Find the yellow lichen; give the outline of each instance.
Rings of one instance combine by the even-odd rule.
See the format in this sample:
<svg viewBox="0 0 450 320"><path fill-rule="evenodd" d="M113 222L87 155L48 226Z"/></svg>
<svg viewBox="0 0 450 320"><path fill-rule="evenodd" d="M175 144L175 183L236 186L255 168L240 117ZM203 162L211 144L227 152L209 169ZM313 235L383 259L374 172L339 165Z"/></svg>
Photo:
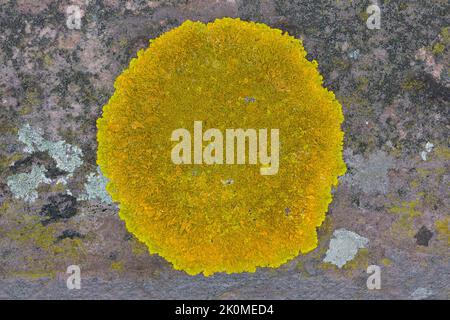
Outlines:
<svg viewBox="0 0 450 320"><path fill-rule="evenodd" d="M115 262L111 263L111 269L118 272L122 272L124 270L124 266L122 262Z"/></svg>
<svg viewBox="0 0 450 320"><path fill-rule="evenodd" d="M400 206L393 206L389 208L389 212L406 216L410 218L414 218L421 215L422 213L421 211L417 210L418 207L421 202L421 198L423 197L423 193L419 193L419 198L416 199L411 201L402 201Z"/></svg>
<svg viewBox="0 0 450 320"><path fill-rule="evenodd" d="M343 267L344 271L346 272L347 276L351 277L360 274L361 269L362 270L366 271L369 265L370 265L369 260L370 260L369 251L367 248L360 248L354 258L350 261L347 262Z"/></svg>
<svg viewBox="0 0 450 320"><path fill-rule="evenodd" d="M34 278L55 275L57 270L68 263L82 260L86 254L82 241L79 239L71 239L67 238L59 240L57 238L58 229L56 224L44 226L40 223L40 217L22 214L14 219L9 218L10 223L15 227L8 230L0 230L0 233L13 242L25 252L30 252L22 258L24 263L12 271L7 269L5 270L12 275L30 278Z"/></svg>
<svg viewBox="0 0 450 320"><path fill-rule="evenodd" d="M331 199L331 189L338 184L337 177L346 171L342 157L343 133L339 127L343 120L342 109L333 93L322 87L322 78L317 69L317 63L308 61L301 41L263 24L225 18L207 24L189 21L151 41L149 48L142 50L115 82L115 93L103 110L103 117L98 120L98 163L106 177L110 179L107 189L115 201L120 203L120 216L126 223L126 228L148 247L151 253L157 253L188 274L255 271L256 267L277 267L301 253L309 252L317 246L316 228L321 225ZM180 128L192 128L193 121L203 121L205 126L223 131L227 128L278 128L280 133L280 166L277 175L260 175L259 166L243 165L175 165L171 160L171 131Z"/></svg>
<svg viewBox="0 0 450 320"><path fill-rule="evenodd" d="M435 224L436 229L438 233L438 238L441 239L446 240L448 245L450 246L450 217L446 217L444 218L436 221Z"/></svg>
<svg viewBox="0 0 450 320"><path fill-rule="evenodd" d="M383 266L387 267L392 265L392 261L388 258L383 258L381 261L381 262L383 265Z"/></svg>
<svg viewBox="0 0 450 320"><path fill-rule="evenodd" d="M409 238L413 238L416 231L414 228L414 220L418 217L422 215L422 211L423 193L418 193L418 197L414 200L410 201L402 201L400 205L395 205L389 208L389 212L393 213L398 215L398 219L392 224L389 232L393 235L395 235L396 240L404 238L401 235L405 235Z"/></svg>
<svg viewBox="0 0 450 320"><path fill-rule="evenodd" d="M434 54L438 55L443 53L445 49L445 45L439 42L435 44L434 45L432 51Z"/></svg>
<svg viewBox="0 0 450 320"><path fill-rule="evenodd" d="M131 242L131 249L133 254L137 256L143 255L147 253L147 247L141 242L134 238L135 239L130 240Z"/></svg>

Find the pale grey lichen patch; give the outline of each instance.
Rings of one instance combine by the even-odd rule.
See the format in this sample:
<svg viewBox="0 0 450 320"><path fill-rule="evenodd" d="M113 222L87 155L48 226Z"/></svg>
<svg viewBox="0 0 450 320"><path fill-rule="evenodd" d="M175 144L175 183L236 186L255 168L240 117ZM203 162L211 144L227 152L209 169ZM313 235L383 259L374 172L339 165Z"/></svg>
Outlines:
<svg viewBox="0 0 450 320"><path fill-rule="evenodd" d="M87 177L87 181L84 185L85 189L85 193L79 196L77 200L99 200L107 204L111 204L112 200L110 196L106 191L106 187L108 180L101 172L100 168L97 166L97 173L90 173Z"/></svg>
<svg viewBox="0 0 450 320"><path fill-rule="evenodd" d="M23 150L28 153L31 153L39 149L42 144L43 146L44 140L44 139L41 134L38 130L33 130L30 126L29 124L26 124L19 130L18 135L19 141L20 141L26 145L26 148Z"/></svg>
<svg viewBox="0 0 450 320"><path fill-rule="evenodd" d="M335 265L339 268L342 268L347 262L352 260L357 253L360 248L365 248L369 241L368 239L357 234L353 232L342 228L334 231L333 236L330 242L329 248L326 253L326 256L323 261L331 263Z"/></svg>
<svg viewBox="0 0 450 320"><path fill-rule="evenodd" d="M29 124L25 124L19 131L18 136L20 141L26 145L25 152L30 153L37 151L46 152L54 159L58 168L68 173L66 177L71 177L77 168L82 165L82 151L79 147L68 144L63 140L55 142L44 139L40 130L32 129Z"/></svg>
<svg viewBox="0 0 450 320"><path fill-rule="evenodd" d="M18 132L18 140L26 145L24 151L28 153L38 152L46 152L55 160L57 168L68 173L67 175L58 179L57 183L67 184L67 178L72 177L75 170L82 165L82 151L79 147L68 144L64 141L53 142L45 139L39 129L33 129L29 124L25 124ZM33 202L37 199L38 195L36 190L39 184L44 183L52 183L51 179L46 178L45 174L47 171L44 166L33 165L30 173L21 173L10 176L7 180L7 184L15 198L24 200L29 202Z"/></svg>
<svg viewBox="0 0 450 320"><path fill-rule="evenodd" d="M81 159L82 153L81 149L76 146L73 146L62 141L51 143L53 142L47 142L47 150L49 154L56 162L57 167L62 170L68 172L68 176L72 176L73 172L83 163Z"/></svg>
<svg viewBox="0 0 450 320"><path fill-rule="evenodd" d="M29 202L33 202L37 199L38 195L36 190L40 183L49 183L52 181L50 179L46 178L45 174L47 170L46 170L44 166L40 166L33 164L31 172L27 173L21 173L13 175L7 178L7 184L10 190L13 194L15 198L24 200Z"/></svg>
<svg viewBox="0 0 450 320"><path fill-rule="evenodd" d="M434 147L434 144L430 143L432 142L427 142L425 146L425 150L420 153L420 155L423 161L426 161L427 159L427 154L431 152Z"/></svg>
<svg viewBox="0 0 450 320"><path fill-rule="evenodd" d="M411 295L412 299L415 300L422 300L427 298L433 294L433 292L429 289L421 287L419 288L417 288Z"/></svg>
<svg viewBox="0 0 450 320"><path fill-rule="evenodd" d="M388 174L388 170L395 166L395 162L393 158L388 155L383 151L378 151L370 155L368 159L366 159L360 155L353 155L352 150L346 149L344 152L344 157L349 169L346 175L342 179L342 181L346 181L351 185L360 189L365 193L372 194L379 192L384 194L387 193L389 184Z"/></svg>

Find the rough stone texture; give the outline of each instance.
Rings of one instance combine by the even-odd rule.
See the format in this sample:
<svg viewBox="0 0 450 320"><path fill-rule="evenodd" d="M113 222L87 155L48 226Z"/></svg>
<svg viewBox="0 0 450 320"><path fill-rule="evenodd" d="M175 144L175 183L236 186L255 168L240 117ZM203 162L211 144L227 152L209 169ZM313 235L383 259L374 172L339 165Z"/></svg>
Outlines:
<svg viewBox="0 0 450 320"><path fill-rule="evenodd" d="M216 0L193 1L83 0L62 1L2 0L0 4L0 239L0 298L12 299L49 298L134 298L237 299L241 298L310 299L448 299L450 286L449 246L450 198L449 101L450 95L448 1L379 1L382 17L380 30L369 30L366 26L368 1ZM148 254L145 247L127 232L117 213L117 206L108 202L101 188L104 183L96 165L96 120L113 91L114 80L140 48L145 47L149 40L189 19L208 22L224 15L262 22L303 39L309 59L317 59L326 86L335 92L344 109L345 155L349 170L336 191L326 221L319 229L319 247L309 254L298 257L278 269L259 269L256 273L191 277L174 269L159 256ZM333 231L342 227L370 240L368 244L340 269L324 260ZM82 290L67 290L65 269L72 264L81 266ZM6 182L13 177L29 177L34 167L43 169L34 182L27 182L19 193L32 197L15 197L19 192ZM368 290L366 267L373 264L381 266L381 290ZM67 28L66 11L69 5L78 5L82 15L81 30ZM28 127L42 134L32 149L18 134Z"/></svg>

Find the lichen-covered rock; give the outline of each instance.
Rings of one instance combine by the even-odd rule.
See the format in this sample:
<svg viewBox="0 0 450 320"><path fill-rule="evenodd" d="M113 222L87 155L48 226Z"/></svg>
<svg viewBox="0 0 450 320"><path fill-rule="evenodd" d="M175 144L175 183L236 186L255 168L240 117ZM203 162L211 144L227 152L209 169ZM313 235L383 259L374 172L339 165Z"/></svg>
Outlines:
<svg viewBox="0 0 450 320"><path fill-rule="evenodd" d="M322 87L322 78L317 69L317 62L308 61L301 41L267 25L226 18L206 24L189 21L151 41L148 49L138 52L138 56L116 80L114 95L104 107L102 116L98 121L98 163L110 181L107 188L114 200L120 203L120 216L126 223L127 229L148 246L151 253L158 253L177 268L193 274L203 272L206 276L218 272L254 272L258 266L277 267L300 254L309 252L317 246L316 228L321 225L331 199L331 189L337 186L337 178L346 171L342 156L343 133L340 128L343 118L341 106L332 92ZM214 141L199 147L204 161L174 163L169 156L174 145L173 132L179 129L204 126L205 133L200 132L201 140L211 127L220 133L227 131L226 142L215 133ZM233 149L231 158L240 157L234 138L229 141L228 131L235 128L255 130L254 146L258 145L259 160L265 154L276 158L276 163L261 163L261 168L249 162L240 163L230 162L229 144ZM214 162L207 164L204 153L214 148ZM270 137L262 138L261 129L270 130ZM186 159L192 159L190 141ZM279 132L276 142L271 130ZM250 141L247 153L253 152Z"/></svg>
<svg viewBox="0 0 450 320"><path fill-rule="evenodd" d="M366 26L368 1L291 0L181 1L102 0L94 1L1 1L0 25L0 298L45 299L51 298L178 299L417 299L448 299L448 278L450 235L450 199L448 195L450 150L448 144L450 87L448 1L377 1L381 11L381 29L370 30ZM97 137L96 120L114 92L114 81L140 49L147 48L149 40L179 26L186 20L209 22L221 17L239 17L245 20L265 23L302 40L309 61L316 60L326 88L334 92L343 109L345 119L343 123L345 159L349 169L333 196L326 219L318 230L318 248L276 269L259 268L253 273L193 277L178 271L157 255L149 255L146 246L129 233L118 215L118 207L104 202L103 180L97 172ZM334 231L343 228L370 240L370 246L359 250L355 257L341 268L323 262ZM19 134L26 124L42 138L34 136L35 142L49 141L55 148L60 167L47 151L28 152L26 143L20 141ZM367 263L381 266L382 289L375 292L366 288ZM66 286L67 266L80 264L82 275L82 290L68 290ZM67 13L69 5L78 7L82 15L79 29L67 27L77 25ZM65 154L76 155L68 162L76 165L71 178L62 168ZM231 176L225 176L216 182L225 188L235 186L240 181ZM50 217L43 208L52 204L60 218L45 223ZM242 102L250 106L255 101L248 95ZM28 179L36 166L40 168L34 179ZM294 210L282 207L283 215L289 216ZM81 150L67 149L66 144Z"/></svg>

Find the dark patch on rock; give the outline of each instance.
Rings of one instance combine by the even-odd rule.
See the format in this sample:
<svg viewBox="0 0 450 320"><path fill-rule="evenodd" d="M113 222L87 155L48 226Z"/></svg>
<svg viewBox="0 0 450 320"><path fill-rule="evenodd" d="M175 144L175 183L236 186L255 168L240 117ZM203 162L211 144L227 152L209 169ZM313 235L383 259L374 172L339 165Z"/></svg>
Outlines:
<svg viewBox="0 0 450 320"><path fill-rule="evenodd" d="M62 240L66 238L74 239L75 238L84 238L84 235L83 235L76 231L71 229L67 229L62 232L62 234L57 237L57 242Z"/></svg>
<svg viewBox="0 0 450 320"><path fill-rule="evenodd" d="M23 172L30 168L32 164L40 165L44 165L45 166L47 162L52 161L52 160L48 155L47 153L43 152L35 152L30 155L26 157L23 159L15 161L10 167L10 168L13 173L18 173Z"/></svg>
<svg viewBox="0 0 450 320"><path fill-rule="evenodd" d="M113 261L116 261L118 257L118 252L116 251L114 251L109 254L109 259Z"/></svg>
<svg viewBox="0 0 450 320"><path fill-rule="evenodd" d="M75 215L77 210L77 203L76 198L70 195L64 194L60 194L53 196L49 197L49 204L44 205L42 209L41 215L48 217L49 218L41 222L44 225L50 224L49 223L57 221L61 219L68 219Z"/></svg>
<svg viewBox="0 0 450 320"><path fill-rule="evenodd" d="M399 196L401 197L405 197L407 195L408 191L405 187L402 187L397 190Z"/></svg>
<svg viewBox="0 0 450 320"><path fill-rule="evenodd" d="M6 183L4 183L0 182L0 206L2 205L6 198L11 196L11 193Z"/></svg>
<svg viewBox="0 0 450 320"><path fill-rule="evenodd" d="M47 172L45 174L46 177L50 179L54 179L60 176L67 174L67 172L58 168L56 166L54 167L47 168Z"/></svg>
<svg viewBox="0 0 450 320"><path fill-rule="evenodd" d="M49 156L47 152L38 151L31 154L23 159L17 161L9 167L10 171L14 174L28 172L33 164L36 165L44 166L47 170L46 174L45 174L47 178L53 179L59 176L67 174L67 172L56 167L56 161Z"/></svg>
<svg viewBox="0 0 450 320"><path fill-rule="evenodd" d="M124 237L124 241L131 241L129 240L133 239L133 235L132 234L127 232Z"/></svg>
<svg viewBox="0 0 450 320"><path fill-rule="evenodd" d="M424 98L435 99L439 99L444 102L450 100L450 88L447 87L428 74L422 74L417 76L416 80L420 81L424 86L422 90L418 90L412 91L412 95L417 98L426 99Z"/></svg>
<svg viewBox="0 0 450 320"><path fill-rule="evenodd" d="M424 226L422 226L415 236L417 245L428 246L429 242L433 235L433 233Z"/></svg>

